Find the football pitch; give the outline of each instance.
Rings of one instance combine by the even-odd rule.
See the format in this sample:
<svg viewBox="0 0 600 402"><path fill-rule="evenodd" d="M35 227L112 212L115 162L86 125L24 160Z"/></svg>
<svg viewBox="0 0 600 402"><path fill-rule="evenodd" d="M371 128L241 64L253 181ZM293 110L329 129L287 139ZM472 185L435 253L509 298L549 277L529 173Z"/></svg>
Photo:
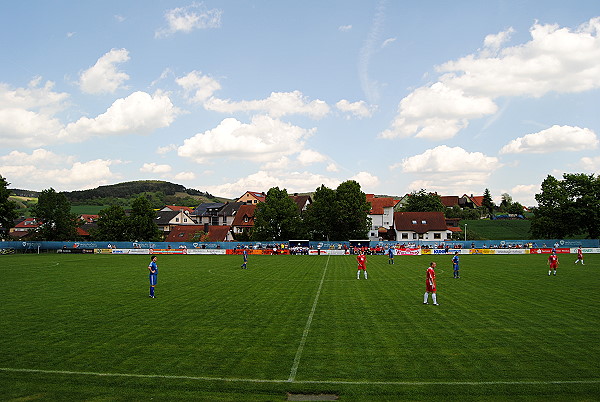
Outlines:
<svg viewBox="0 0 600 402"><path fill-rule="evenodd" d="M545 255L461 255L461 279L453 279L451 255L395 257L395 264L389 266L387 256L368 256L369 280L357 280L355 256L249 256L248 270L241 270L242 256L158 256L159 274L155 300L148 298L148 256L43 254L0 256L0 400L19 400L285 400L289 394L338 396L340 400L600 400L600 300L598 296L600 255L585 254L586 266L574 265L575 255L560 255L559 275L549 277ZM430 261L437 261L438 306L424 305L425 270Z"/></svg>

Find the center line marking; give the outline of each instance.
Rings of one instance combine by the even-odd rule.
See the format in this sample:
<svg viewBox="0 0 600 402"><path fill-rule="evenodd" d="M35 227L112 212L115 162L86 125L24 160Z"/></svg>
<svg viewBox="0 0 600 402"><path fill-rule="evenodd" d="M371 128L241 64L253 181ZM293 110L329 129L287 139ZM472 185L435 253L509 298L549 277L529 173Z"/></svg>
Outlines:
<svg viewBox="0 0 600 402"><path fill-rule="evenodd" d="M292 382L296 380L295 379L303 350L309 333L313 318L320 295L321 291L327 271L330 256L328 255L325 268L313 303L312 308L310 313L305 327L303 333L300 343L295 356L288 380L288 382Z"/></svg>

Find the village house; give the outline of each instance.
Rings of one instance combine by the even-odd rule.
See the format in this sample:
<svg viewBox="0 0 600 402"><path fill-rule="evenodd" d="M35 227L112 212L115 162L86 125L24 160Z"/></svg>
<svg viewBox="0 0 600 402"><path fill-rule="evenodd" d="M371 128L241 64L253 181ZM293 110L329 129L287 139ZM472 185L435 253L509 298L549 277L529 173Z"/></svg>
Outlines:
<svg viewBox="0 0 600 402"><path fill-rule="evenodd" d="M420 240L437 241L450 240L452 231L448 229L443 212L394 212L394 228L396 236L396 241L416 242Z"/></svg>

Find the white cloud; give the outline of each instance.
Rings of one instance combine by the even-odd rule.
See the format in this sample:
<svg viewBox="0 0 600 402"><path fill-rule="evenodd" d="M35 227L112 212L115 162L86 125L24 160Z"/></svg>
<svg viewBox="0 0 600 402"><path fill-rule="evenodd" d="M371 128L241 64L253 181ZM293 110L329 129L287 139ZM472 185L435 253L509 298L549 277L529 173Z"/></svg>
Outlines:
<svg viewBox="0 0 600 402"><path fill-rule="evenodd" d="M338 30L344 32L348 31L352 29L352 25L343 25L338 27Z"/></svg>
<svg viewBox="0 0 600 402"><path fill-rule="evenodd" d="M595 156L597 157L583 157L580 164L583 169L587 172L596 173L596 174L600 174L600 156Z"/></svg>
<svg viewBox="0 0 600 402"><path fill-rule="evenodd" d="M168 144L168 145L157 148L157 149L156 153L162 155L175 150L179 147L175 144Z"/></svg>
<svg viewBox="0 0 600 402"><path fill-rule="evenodd" d="M331 172L337 172L339 171L339 167L334 163L332 162L328 164L326 168L326 171Z"/></svg>
<svg viewBox="0 0 600 402"><path fill-rule="evenodd" d="M123 83L129 79L129 75L116 69L116 64L123 63L129 60L129 52L125 49L113 49L98 59L95 65L84 71L80 75L79 85L83 92L92 94L113 93L123 85Z"/></svg>
<svg viewBox="0 0 600 402"><path fill-rule="evenodd" d="M54 92L53 90L55 83L47 80L43 87L39 87L42 79L39 75L29 82L27 88L21 88L11 89L8 84L0 83L0 109L16 109L33 110L42 114L50 115L64 109L69 95L65 93Z"/></svg>
<svg viewBox="0 0 600 402"><path fill-rule="evenodd" d="M288 192L292 194L296 192L300 193L313 191L323 184L330 188L336 188L341 182L340 180L327 177L320 175L307 172L281 172L279 175L261 170L246 177L241 178L234 182L211 186L205 186L207 191L212 194L218 194L223 197L232 198L241 196L244 192L249 190L266 192L273 187L285 188Z"/></svg>
<svg viewBox="0 0 600 402"><path fill-rule="evenodd" d="M174 180L188 181L195 180L196 178L196 176L194 172L179 172L174 176Z"/></svg>
<svg viewBox="0 0 600 402"><path fill-rule="evenodd" d="M147 93L137 91L127 97L116 100L104 113L94 118L81 117L77 122L68 124L61 134L62 139L73 142L83 140L91 136L100 136L134 134L146 134L160 128L169 126L180 112L172 103L168 96L160 92L151 95Z"/></svg>
<svg viewBox="0 0 600 402"><path fill-rule="evenodd" d="M278 160L271 161L261 166L261 170L270 171L281 171L289 168L290 167L292 162L289 157L285 156L281 156Z"/></svg>
<svg viewBox="0 0 600 402"><path fill-rule="evenodd" d="M169 10L165 12L165 16L168 26L160 29L155 32L155 37L165 37L180 32L188 33L194 30L203 29L219 28L221 25L221 20L222 10L218 9L208 9L201 3L194 3L186 7L180 7Z"/></svg>
<svg viewBox="0 0 600 402"><path fill-rule="evenodd" d="M162 174L170 172L173 168L169 165L163 164L160 165L153 162L151 163L144 163L140 169L140 172L147 173L151 173Z"/></svg>
<svg viewBox="0 0 600 402"><path fill-rule="evenodd" d="M511 189L508 193L513 197L513 201L518 202L525 206L532 206L537 204L537 201L535 201L535 194L540 192L540 184L535 184L531 185L517 185L511 188Z"/></svg>
<svg viewBox="0 0 600 402"><path fill-rule="evenodd" d="M214 79L197 71L193 71L184 76L176 79L177 84L181 86L185 90L188 101L194 103L200 103L204 102L211 97L213 93L221 89L220 83Z"/></svg>
<svg viewBox="0 0 600 402"><path fill-rule="evenodd" d="M378 177L371 174L363 171L358 173L352 177L350 179L358 182L361 186L361 191L370 191L374 190L378 186L380 182Z"/></svg>
<svg viewBox="0 0 600 402"><path fill-rule="evenodd" d="M445 139L453 136L468 125L468 120L496 113L497 107L493 100L501 96L540 97L552 92L561 93L575 93L600 88L600 36L600 16L574 29L560 28L556 25L535 24L530 30L531 38L529 42L511 47L502 48L514 30L509 29L496 35L488 35L484 41L484 48L477 54L473 54L443 64L436 69L441 75L436 83L415 90L400 102L397 115L391 127L380 134L383 139L414 135L434 139Z"/></svg>
<svg viewBox="0 0 600 402"><path fill-rule="evenodd" d="M368 107L364 101L350 102L348 100L342 99L336 103L336 107L341 111L345 112L350 113L356 117L361 118L371 117L373 113L373 108Z"/></svg>
<svg viewBox="0 0 600 402"><path fill-rule="evenodd" d="M120 23L125 21L126 19L127 18L119 14L115 14L117 15L114 15L114 19L118 22L120 22Z"/></svg>
<svg viewBox="0 0 600 402"><path fill-rule="evenodd" d="M403 159L401 163L393 166L392 168L401 167L403 172L410 173L428 173L469 172L473 171L482 172L489 172L496 169L501 166L498 160L499 158L487 156L480 152L469 152L459 147L450 147L443 145L432 149L426 150L424 153Z"/></svg>
<svg viewBox="0 0 600 402"><path fill-rule="evenodd" d="M500 154L531 153L545 153L571 151L580 151L597 148L599 141L595 133L591 129L568 126L561 126L555 125L550 128L536 133L529 134L511 141L500 150Z"/></svg>
<svg viewBox="0 0 600 402"><path fill-rule="evenodd" d="M214 98L207 99L204 105L205 109L224 113L247 112L257 112L266 113L272 117L277 118L293 114L305 115L315 119L321 118L328 114L330 110L329 106L323 101L319 100L310 101L299 91L291 92L272 92L268 98L260 100L242 101L237 102L233 101Z"/></svg>
<svg viewBox="0 0 600 402"><path fill-rule="evenodd" d="M297 158L298 162L304 166L313 164L323 162L327 160L326 156L316 151L307 149L308 150L302 150L299 154Z"/></svg>
<svg viewBox="0 0 600 402"><path fill-rule="evenodd" d="M40 189L47 188L47 183L60 184L60 191L88 188L92 188L107 183L111 180L118 177L110 170L110 166L121 162L115 161L98 159L84 162L75 161L75 157L59 155L43 149L36 149L30 154L14 151L0 158L0 174L5 177L9 177L14 186L23 188Z"/></svg>
<svg viewBox="0 0 600 402"><path fill-rule="evenodd" d="M312 134L314 130L307 130L264 115L253 116L250 124L243 123L233 118L228 118L222 121L217 127L184 140L184 144L178 148L178 155L193 159L199 163L203 163L212 158L226 157L237 159L244 159L263 163L276 161L283 157L299 152L304 148L304 140Z"/></svg>
<svg viewBox="0 0 600 402"><path fill-rule="evenodd" d="M385 48L386 47L397 40L397 38L388 38L381 44L381 48Z"/></svg>

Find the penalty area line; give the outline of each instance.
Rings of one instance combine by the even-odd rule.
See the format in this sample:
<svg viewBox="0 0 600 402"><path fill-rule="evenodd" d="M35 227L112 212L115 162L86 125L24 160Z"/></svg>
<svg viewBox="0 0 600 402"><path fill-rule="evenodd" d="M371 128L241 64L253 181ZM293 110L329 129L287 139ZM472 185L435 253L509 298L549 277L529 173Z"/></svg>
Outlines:
<svg viewBox="0 0 600 402"><path fill-rule="evenodd" d="M169 379L178 380L211 381L236 382L259 383L270 383L277 384L284 383L307 384L350 385L385 385L408 386L427 386L436 385L459 386L479 386L502 385L555 385L600 384L600 379L574 380L555 380L495 381L356 381L334 380L310 380L292 381L281 379L266 379L236 378L172 375L146 374L120 373L110 373L79 371L12 368L0 367L0 372L43 374L83 376L114 377L139 378L142 379Z"/></svg>

